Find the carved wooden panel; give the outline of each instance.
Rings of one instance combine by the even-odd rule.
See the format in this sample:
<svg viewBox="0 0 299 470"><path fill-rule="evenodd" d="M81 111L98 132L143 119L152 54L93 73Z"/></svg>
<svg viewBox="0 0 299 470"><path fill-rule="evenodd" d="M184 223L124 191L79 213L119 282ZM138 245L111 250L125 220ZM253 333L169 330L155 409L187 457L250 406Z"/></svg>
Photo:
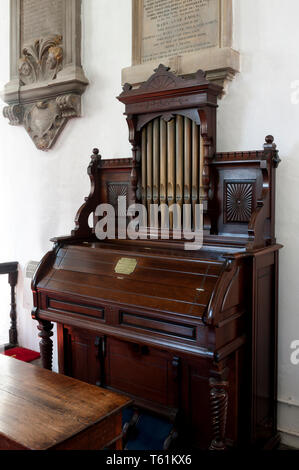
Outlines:
<svg viewBox="0 0 299 470"><path fill-rule="evenodd" d="M172 364L173 356L171 353L142 345L138 343L131 343L107 337L107 349L105 367L106 386L115 390L129 394L155 406L154 403L172 410L178 408L178 396L179 382L175 382L177 373L175 365Z"/></svg>
<svg viewBox="0 0 299 470"><path fill-rule="evenodd" d="M64 365L65 369L64 373L67 375L89 383L93 385L100 385L104 374L102 356L102 337L99 337L87 331L68 327L63 327L63 342L66 349L65 361Z"/></svg>
<svg viewBox="0 0 299 470"><path fill-rule="evenodd" d="M118 198L121 197L126 197L126 204L128 201L128 197L129 183L123 182L108 182L107 184L108 196L108 203L112 205L113 206L115 210L117 210L118 202Z"/></svg>
<svg viewBox="0 0 299 470"><path fill-rule="evenodd" d="M224 223L249 223L252 213L254 209L254 181L226 181L224 187L224 199L225 203L224 208Z"/></svg>

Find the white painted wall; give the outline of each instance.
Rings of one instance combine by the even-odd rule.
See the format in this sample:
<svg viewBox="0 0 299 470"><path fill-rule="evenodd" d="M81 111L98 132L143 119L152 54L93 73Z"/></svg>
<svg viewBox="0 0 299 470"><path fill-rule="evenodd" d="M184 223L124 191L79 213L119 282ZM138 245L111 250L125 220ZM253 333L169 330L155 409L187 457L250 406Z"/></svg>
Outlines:
<svg viewBox="0 0 299 470"><path fill-rule="evenodd" d="M73 227L73 218L84 197L89 193L89 181L86 175L86 169L92 147L99 146L104 157L129 156L126 123L122 115L123 109L115 98L120 90L121 68L131 63L131 0L83 0L83 63L90 85L84 97L84 117L70 122L52 151L45 153L37 151L23 128L12 128L0 116L0 198L1 204L0 261L19 260L22 270L29 259L39 259L51 246L49 238L56 235L68 234ZM219 107L218 151L261 149L267 133L275 136L283 161L278 171L277 210L277 238L286 247L281 251L279 337L279 426L284 432L284 441L299 445L299 366L293 366L290 361L290 343L299 337L299 317L297 313L299 302L299 289L297 285L296 266L298 262L297 237L299 230L299 216L297 205L299 194L299 144L298 132L299 106L291 103L291 84L299 79L298 27L299 5L298 0L235 0L235 47L242 53L242 72L230 86L228 96L223 99ZM20 343L26 347L38 349L36 326L30 316L30 308L24 308L23 301L31 301L29 284L21 274L18 289L18 314ZM9 0L0 0L0 88L7 82L9 69L8 48ZM1 304L1 314L7 310ZM1 301L3 289L0 284Z"/></svg>

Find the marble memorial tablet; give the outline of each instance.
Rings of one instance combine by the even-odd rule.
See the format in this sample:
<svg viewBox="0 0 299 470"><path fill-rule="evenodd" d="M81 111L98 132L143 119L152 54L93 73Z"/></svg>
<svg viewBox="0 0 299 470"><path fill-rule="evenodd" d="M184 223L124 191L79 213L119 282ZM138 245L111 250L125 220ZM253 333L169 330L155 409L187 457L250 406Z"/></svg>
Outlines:
<svg viewBox="0 0 299 470"><path fill-rule="evenodd" d="M63 0L23 0L21 3L21 41L22 45L30 42L43 36L49 36L54 33L62 35L63 31L63 10L64 4Z"/></svg>
<svg viewBox="0 0 299 470"><path fill-rule="evenodd" d="M219 46L220 34L220 23L219 0L144 0L144 4L142 24L142 32L141 63L172 56L197 51L203 48Z"/></svg>
<svg viewBox="0 0 299 470"><path fill-rule="evenodd" d="M208 80L213 80L222 85L233 78L236 73L240 71L240 60L239 53L232 48L233 11L232 0L132 0L133 15L132 56L132 66L122 70L122 83L130 83L134 86L146 81L153 71L161 63L171 68L172 71L178 75L186 75L195 73L199 69L206 71Z"/></svg>

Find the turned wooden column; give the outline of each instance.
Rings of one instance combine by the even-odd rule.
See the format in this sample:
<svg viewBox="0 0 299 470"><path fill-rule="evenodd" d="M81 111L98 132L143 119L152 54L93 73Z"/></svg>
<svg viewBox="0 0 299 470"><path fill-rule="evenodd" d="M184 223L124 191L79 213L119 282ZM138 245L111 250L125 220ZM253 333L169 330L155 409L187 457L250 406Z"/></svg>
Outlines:
<svg viewBox="0 0 299 470"><path fill-rule="evenodd" d="M227 416L228 404L228 382L220 378L211 378L209 383L210 385L210 395L211 415L211 419L213 438L210 446L210 450L226 450L226 445L225 441L226 433Z"/></svg>
<svg viewBox="0 0 299 470"><path fill-rule="evenodd" d="M51 338L53 335L52 328L53 330L53 325L50 321L38 320L38 324L39 336L41 340L39 344L40 346L40 351L42 360L42 364L45 369L52 370L53 347L53 342Z"/></svg>
<svg viewBox="0 0 299 470"><path fill-rule="evenodd" d="M15 289L17 284L18 278L18 272L16 267L16 271L9 273L9 277L8 278L11 290L11 301L10 318L11 322L9 332L9 341L10 345L14 345L16 346L18 344L17 325L16 300L16 296Z"/></svg>
<svg viewBox="0 0 299 470"><path fill-rule="evenodd" d="M18 345L17 328L17 323L16 300L16 293L15 291L18 279L18 262L11 262L9 263L4 263L0 264L0 275L4 274L8 275L8 281L11 289L10 312L10 319L9 340L9 344L5 345L6 349L12 348Z"/></svg>
<svg viewBox="0 0 299 470"><path fill-rule="evenodd" d="M140 173L139 169L140 163L140 141L139 143L140 136L136 129L137 127L137 122L136 118L132 115L128 115L127 120L129 131L129 140L132 146L132 168L130 178L129 197L128 206L135 204L140 198L140 194L138 198L137 192L138 186L141 187L140 180Z"/></svg>

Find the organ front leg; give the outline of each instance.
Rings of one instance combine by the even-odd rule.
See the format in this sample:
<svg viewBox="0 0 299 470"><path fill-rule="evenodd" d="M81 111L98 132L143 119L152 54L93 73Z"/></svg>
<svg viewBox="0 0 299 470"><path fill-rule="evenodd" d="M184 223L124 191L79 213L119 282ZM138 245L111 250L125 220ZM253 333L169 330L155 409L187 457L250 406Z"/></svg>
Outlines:
<svg viewBox="0 0 299 470"><path fill-rule="evenodd" d="M219 451L226 450L226 442L225 444L227 418L228 404L228 382L220 376L216 378L211 378L209 383L210 387L210 399L211 415L211 419L213 438L210 446L210 450L214 450Z"/></svg>
<svg viewBox="0 0 299 470"><path fill-rule="evenodd" d="M40 347L40 351L42 360L43 368L50 370L52 370L53 343L52 338L53 334L52 330L54 325L50 321L38 320L38 325L39 335L38 335L41 339L40 344L39 342Z"/></svg>

